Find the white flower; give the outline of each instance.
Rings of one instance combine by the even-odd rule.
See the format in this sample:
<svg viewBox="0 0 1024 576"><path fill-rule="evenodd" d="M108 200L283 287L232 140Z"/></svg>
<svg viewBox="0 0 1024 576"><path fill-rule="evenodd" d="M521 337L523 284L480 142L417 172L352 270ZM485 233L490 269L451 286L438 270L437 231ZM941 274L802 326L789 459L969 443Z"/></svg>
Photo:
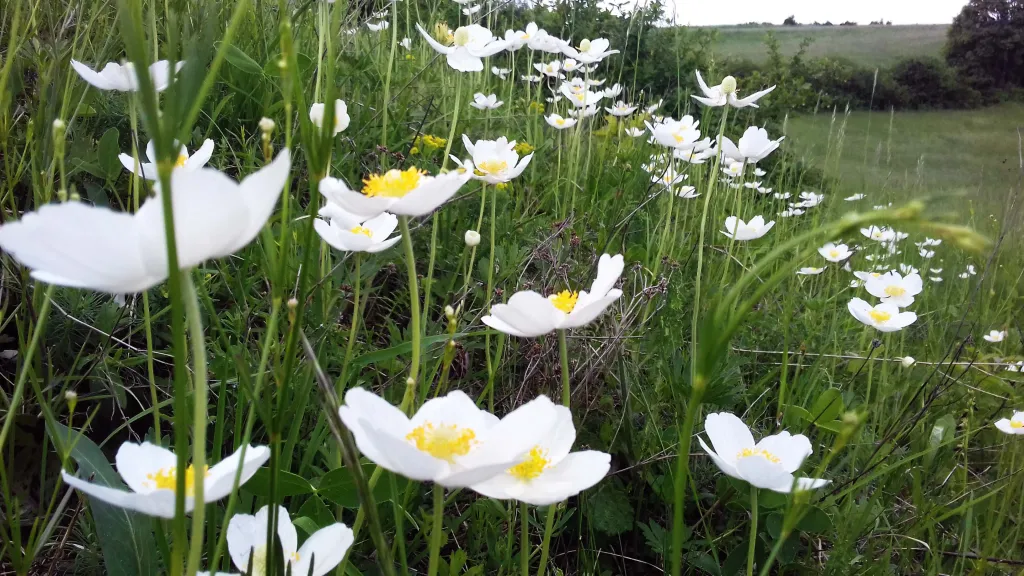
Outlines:
<svg viewBox="0 0 1024 576"><path fill-rule="evenodd" d="M352 228L359 225L367 219L347 211L340 206L328 200L318 211L318 215L329 222L345 228Z"/></svg>
<svg viewBox="0 0 1024 576"><path fill-rule="evenodd" d="M454 42L452 46L443 45L436 40L417 23L416 27L422 36L435 51L446 56L446 60L451 68L464 72L475 72L484 70L482 58L494 55L505 49L507 45L505 41L496 39L488 29L476 24L458 27L453 34Z"/></svg>
<svg viewBox="0 0 1024 576"><path fill-rule="evenodd" d="M611 99L617 98L622 92L623 88L620 84L616 83L611 86L604 89L603 93L606 98Z"/></svg>
<svg viewBox="0 0 1024 576"><path fill-rule="evenodd" d="M841 244L837 245L831 242L818 249L819 254L827 260L836 263L841 262L852 256L853 252L851 252L846 244Z"/></svg>
<svg viewBox="0 0 1024 576"><path fill-rule="evenodd" d="M773 198L777 199L778 200L785 200L790 198L791 194L787 192L783 193L779 192L773 194Z"/></svg>
<svg viewBox="0 0 1024 576"><path fill-rule="evenodd" d="M744 164L740 162L733 161L727 163L723 162L722 171L726 176L730 178L734 178L742 175L744 168Z"/></svg>
<svg viewBox="0 0 1024 576"><path fill-rule="evenodd" d="M703 141L695 142L692 148L677 148L673 150L673 157L691 164L703 164L714 155L714 151L707 147L705 147L705 143L710 144L710 139L706 137ZM738 167L742 171L742 164Z"/></svg>
<svg viewBox="0 0 1024 576"><path fill-rule="evenodd" d="M663 99L659 99L659 101L653 104L646 107L645 110L647 114L652 114L660 108L663 103Z"/></svg>
<svg viewBox="0 0 1024 576"><path fill-rule="evenodd" d="M491 70L492 74L499 77L500 79L505 80L511 71L510 69L493 66Z"/></svg>
<svg viewBox="0 0 1024 576"><path fill-rule="evenodd" d="M924 248L921 248L919 252L920 256L926 259L930 259L934 257L936 252L932 250L928 250Z"/></svg>
<svg viewBox="0 0 1024 576"><path fill-rule="evenodd" d="M139 90L140 83L132 63L117 64L113 62L107 63L101 71L97 72L79 61L71 60L71 65L81 78L91 85L101 90L130 91L134 92ZM154 88L159 93L168 87L170 81L171 69L170 63L164 59L149 65L149 75ZM179 71L186 62L180 61L175 64L174 68L175 72Z"/></svg>
<svg viewBox="0 0 1024 576"><path fill-rule="evenodd" d="M933 276L929 277L929 280L935 282L941 282L944 280L940 277L936 276Z"/></svg>
<svg viewBox="0 0 1024 576"><path fill-rule="evenodd" d="M482 9L482 5L475 5L473 6L469 6L461 10L464 15L470 16L478 12Z"/></svg>
<svg viewBox="0 0 1024 576"><path fill-rule="evenodd" d="M553 331L579 327L588 324L594 320L609 306L622 295L622 291L614 288L624 268L622 255L611 256L605 253L599 259L597 275L589 293L585 291L576 292L567 290L545 297L533 291L523 291L513 294L506 304L497 304L491 307L490 314L481 318L485 324L506 334L521 337L536 337Z"/></svg>
<svg viewBox="0 0 1024 576"><path fill-rule="evenodd" d="M725 223L725 230L720 232L728 237L738 241L744 241L757 239L763 236L774 226L775 222L771 221L766 224L763 217L759 215L752 218L748 223L734 216L727 217Z"/></svg>
<svg viewBox="0 0 1024 576"><path fill-rule="evenodd" d="M333 135L336 135L344 131L349 126L350 118L347 112L347 104L342 100L338 99L335 102ZM310 121L318 128L322 128L325 115L325 105L322 103L313 103L309 112Z"/></svg>
<svg viewBox="0 0 1024 576"><path fill-rule="evenodd" d="M383 174L374 174L365 180L362 192L352 191L343 180L326 177L319 184L320 193L329 201L352 213L365 218L372 218L387 211L398 215L411 216L421 216L431 213L451 198L472 176L469 171L453 171L433 177L413 166L404 171L393 169Z"/></svg>
<svg viewBox="0 0 1024 576"><path fill-rule="evenodd" d="M577 108L575 111L577 118L581 119L594 116L597 114L598 109L596 105L590 105L584 108Z"/></svg>
<svg viewBox="0 0 1024 576"><path fill-rule="evenodd" d="M573 72L577 71L580 67L580 63L572 58L566 58L562 63L562 70L566 72Z"/></svg>
<svg viewBox="0 0 1024 576"><path fill-rule="evenodd" d="M67 484L103 502L152 516L169 519L175 516L177 469L177 457L173 452L148 442L140 444L125 442L119 449L115 458L117 471L130 491L91 482L75 477L62 469L61 476ZM209 503L222 499L231 493L242 456L241 449L206 470L203 476L204 502ZM262 465L269 459L270 451L266 446L250 446L245 449L245 459L241 467L240 486L249 480ZM185 472L185 513L191 512L195 505L193 496L195 471L190 465Z"/></svg>
<svg viewBox="0 0 1024 576"><path fill-rule="evenodd" d="M804 214L804 210L796 208L786 209L779 213L779 217L787 218Z"/></svg>
<svg viewBox="0 0 1024 576"><path fill-rule="evenodd" d="M900 264L899 267L900 271L905 275L909 275L911 274L915 275L919 273L918 269L910 265L906 264Z"/></svg>
<svg viewBox="0 0 1024 576"><path fill-rule="evenodd" d="M805 435L792 435L788 432L767 436L756 443L749 428L735 415L723 412L709 414L705 421L705 431L715 450L710 449L702 437L698 436L698 441L714 462L725 474L747 482L756 487L782 493L790 493L795 487L798 491L818 488L828 484L829 480L800 477L796 479L793 475L812 452L811 444Z"/></svg>
<svg viewBox="0 0 1024 576"><path fill-rule="evenodd" d="M542 506L561 502L593 486L608 474L610 467L610 454L596 451L570 452L576 437L576 433L570 410L563 406L554 406L553 422L549 423L547 432L537 444L530 449L527 457L524 461L483 482L470 486L471 489L487 497L498 499L513 499L533 505ZM544 427L544 423L532 421L531 425Z"/></svg>
<svg viewBox="0 0 1024 576"><path fill-rule="evenodd" d="M497 140L479 140L474 144L464 133L463 138L464 146L471 156L475 169L473 173L476 179L493 184L509 182L520 175L529 164L533 156L533 152L521 159L515 149L516 141L508 141L506 137L501 137ZM452 156L458 165L459 160Z"/></svg>
<svg viewBox="0 0 1024 576"><path fill-rule="evenodd" d="M860 230L861 234L867 238L881 242L892 242L895 238L895 233L893 230L886 228L882 228L875 226L871 226Z"/></svg>
<svg viewBox="0 0 1024 576"><path fill-rule="evenodd" d="M925 246L938 246L942 244L942 240L940 239L933 239L926 237L922 244Z"/></svg>
<svg viewBox="0 0 1024 576"><path fill-rule="evenodd" d="M1021 372L1024 368L1024 361L1018 361L1015 363L1011 363L1006 366L1005 370L1012 372Z"/></svg>
<svg viewBox="0 0 1024 576"><path fill-rule="evenodd" d="M521 75L521 79L529 83L537 83L543 80L543 77L538 75Z"/></svg>
<svg viewBox="0 0 1024 576"><path fill-rule="evenodd" d="M606 81L606 79L586 78L585 82L588 87L597 87L603 85Z"/></svg>
<svg viewBox="0 0 1024 576"><path fill-rule="evenodd" d="M766 173L765 171L759 168L755 168L753 172L754 176L757 177L761 177L765 175Z"/></svg>
<svg viewBox="0 0 1024 576"><path fill-rule="evenodd" d="M798 275L817 275L822 273L827 267L801 267L797 272Z"/></svg>
<svg viewBox="0 0 1024 576"><path fill-rule="evenodd" d="M1006 434L1017 435L1024 434L1024 412L1016 411L1010 419L1003 418L995 422L995 427Z"/></svg>
<svg viewBox="0 0 1024 576"><path fill-rule="evenodd" d="M115 294L135 293L153 287L168 277L168 268L163 205L157 185L157 194L144 203L134 215L74 201L44 205L37 211L24 214L21 219L0 226L0 247L29 269L35 279L52 284L89 289ZM193 267L204 261L229 255L249 244L258 234L274 209L290 170L290 152L285 148L272 163L237 183L219 171L205 168L193 172L177 170L171 174L171 183L178 263L181 270Z"/></svg>
<svg viewBox="0 0 1024 576"><path fill-rule="evenodd" d="M857 201L862 199L866 196L863 194L854 194L854 195L844 198L845 201Z"/></svg>
<svg viewBox="0 0 1024 576"><path fill-rule="evenodd" d="M698 70L696 74L699 87L704 94L703 97L692 95L694 99L708 106L717 107L728 105L736 108L751 107L758 108L755 102L775 89L775 86L755 93L743 99L737 98L736 81L732 76L725 77L722 83L713 87L708 87Z"/></svg>
<svg viewBox="0 0 1024 576"><path fill-rule="evenodd" d="M375 32L379 32L385 30L389 28L390 22L385 20L378 22L365 22L368 29Z"/></svg>
<svg viewBox="0 0 1024 576"><path fill-rule="evenodd" d="M560 74L562 63L558 60L554 60L547 63L535 63L534 68L543 75L551 77L564 78L564 75Z"/></svg>
<svg viewBox="0 0 1024 576"><path fill-rule="evenodd" d="M976 271L974 265L970 264L968 264L966 269L966 273L971 276L976 275Z"/></svg>
<svg viewBox="0 0 1024 576"><path fill-rule="evenodd" d="M855 318L866 325L871 326L883 332L891 332L900 330L916 321L917 315L910 311L901 312L895 303L889 302L884 302L874 306L859 298L854 298L848 304L848 309Z"/></svg>
<svg viewBox="0 0 1024 576"><path fill-rule="evenodd" d="M351 529L342 523L334 523L315 531L299 548L297 532L290 519L288 510L278 505L276 534L281 546L282 566L293 575L323 576L339 564L354 541L354 535ZM229 554L236 568L244 573L252 566L251 576L262 576L278 572L267 567L267 538L269 518L269 506L263 506L255 515L235 514L229 522L226 537Z"/></svg>
<svg viewBox="0 0 1024 576"><path fill-rule="evenodd" d="M469 247L475 247L479 245L481 241L481 236L477 231L473 230L467 230L464 235L464 240L465 244Z"/></svg>
<svg viewBox="0 0 1024 576"><path fill-rule="evenodd" d="M565 54L586 64L590 64L598 62L610 55L619 53L619 50L608 50L610 43L607 39L601 38L597 38L593 40L584 39L579 45L578 50L566 43L562 49Z"/></svg>
<svg viewBox="0 0 1024 576"><path fill-rule="evenodd" d="M908 368L914 365L917 361L911 356L906 356L900 359L901 364L904 368Z"/></svg>
<svg viewBox="0 0 1024 576"><path fill-rule="evenodd" d="M695 186L680 186L676 194L679 197L685 199L692 199L696 198L700 196L700 194L695 192Z"/></svg>
<svg viewBox="0 0 1024 576"><path fill-rule="evenodd" d="M594 92L584 88L581 90L574 89L572 85L568 83L564 83L559 87L559 91L578 109L594 106L603 98L602 92Z"/></svg>
<svg viewBox="0 0 1024 576"><path fill-rule="evenodd" d="M553 113L545 117L545 121L551 126L560 130L572 127L576 124L578 120L574 118L565 118L557 114Z"/></svg>
<svg viewBox="0 0 1024 576"><path fill-rule="evenodd" d="M206 139L200 148L190 156L186 147L182 144L174 166L174 170L195 171L204 167L212 155L215 143L210 139ZM129 172L133 172L139 176L154 181L158 179L154 144L151 140L147 146L145 154L148 161L144 162L139 157L137 166L135 160L131 155L122 153L118 157L122 164Z"/></svg>
<svg viewBox="0 0 1024 576"><path fill-rule="evenodd" d="M1007 331L992 330L987 334L983 336L986 341L994 343L1002 342L1007 335Z"/></svg>
<svg viewBox="0 0 1024 576"><path fill-rule="evenodd" d="M642 136L647 132L640 128L634 127L630 127L623 130L627 135L635 138Z"/></svg>
<svg viewBox="0 0 1024 576"><path fill-rule="evenodd" d="M651 178L651 182L663 185L667 188L671 188L675 185L683 182L688 178L687 174L677 172L670 166L668 166L658 174L653 174Z"/></svg>
<svg viewBox="0 0 1024 576"><path fill-rule="evenodd" d="M344 405L339 408L340 417L351 431L362 454L383 468L414 480L431 481L449 488L471 486L489 479L524 461L532 447L537 445L549 431L549 426L536 425L551 422L555 406L548 398L541 396L521 406L501 419L479 408L464 392L457 391L429 400L410 418L383 399L361 388L353 388L346 393Z"/></svg>
<svg viewBox="0 0 1024 576"><path fill-rule="evenodd" d="M722 137L720 146L723 156L739 162L753 164L765 158L772 152L777 149L785 137L781 137L777 140L769 140L766 129L751 126L744 133L736 145L728 138Z"/></svg>
<svg viewBox="0 0 1024 576"><path fill-rule="evenodd" d="M326 243L335 248L342 251L376 253L388 249L400 240L401 236L389 237L394 231L398 223L396 215L385 212L358 225L351 227L343 227L338 219L332 219L330 223L319 218L314 220L314 229Z"/></svg>
<svg viewBox="0 0 1024 576"><path fill-rule="evenodd" d="M637 108L637 106L631 106L622 101L619 101L611 108L606 107L605 110L610 114L617 117L627 116L633 113Z"/></svg>
<svg viewBox="0 0 1024 576"><path fill-rule="evenodd" d="M503 101L497 100L497 96L495 94L485 95L481 93L476 93L474 96L474 101L470 105L475 108L482 110L487 110L496 109L502 105Z"/></svg>
<svg viewBox="0 0 1024 576"><path fill-rule="evenodd" d="M662 145L673 148L692 148L700 137L699 122L694 120L692 116L687 115L678 121L671 119L666 119L662 122L653 125L646 123L649 130L657 142Z"/></svg>
<svg viewBox="0 0 1024 576"><path fill-rule="evenodd" d="M407 51L412 49L412 42L410 38L406 37L401 40L400 45Z"/></svg>
<svg viewBox="0 0 1024 576"><path fill-rule="evenodd" d="M812 207L816 206L822 202L824 198L824 194L817 194L813 192L806 191L800 193L799 197L802 201L803 207Z"/></svg>

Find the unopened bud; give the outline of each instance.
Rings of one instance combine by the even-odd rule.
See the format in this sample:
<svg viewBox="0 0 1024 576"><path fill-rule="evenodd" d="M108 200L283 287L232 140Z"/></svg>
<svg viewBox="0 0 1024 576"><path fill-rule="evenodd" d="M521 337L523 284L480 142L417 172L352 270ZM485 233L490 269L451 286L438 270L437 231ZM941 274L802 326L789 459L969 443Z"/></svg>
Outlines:
<svg viewBox="0 0 1024 576"><path fill-rule="evenodd" d="M52 128L54 132L62 132L66 129L66 125L64 121L58 118L54 120L52 124Z"/></svg>
<svg viewBox="0 0 1024 576"><path fill-rule="evenodd" d="M71 201L75 201L76 202L81 200L81 195L77 192L72 192L68 197Z"/></svg>
<svg viewBox="0 0 1024 576"><path fill-rule="evenodd" d="M737 83L735 78L732 75L724 77L721 84L721 89L724 94L731 94L736 92L737 87Z"/></svg>
<svg viewBox="0 0 1024 576"><path fill-rule="evenodd" d="M259 127L261 131L265 134L269 134L273 132L277 124L271 119L264 116L259 122Z"/></svg>
<svg viewBox="0 0 1024 576"><path fill-rule="evenodd" d="M455 312L454 308L450 305L446 305L444 309L445 315L450 321L454 316Z"/></svg>
<svg viewBox="0 0 1024 576"><path fill-rule="evenodd" d="M57 194L58 198L61 202L66 202L68 199L68 194L66 189L61 188L57 190Z"/></svg>
<svg viewBox="0 0 1024 576"><path fill-rule="evenodd" d="M406 386L414 386L416 382L412 377L408 377L406 381Z"/></svg>
<svg viewBox="0 0 1024 576"><path fill-rule="evenodd" d="M904 368L908 368L915 364L916 360L911 356L906 356L901 359L901 363Z"/></svg>
<svg viewBox="0 0 1024 576"><path fill-rule="evenodd" d="M289 310L293 310L297 307L298 303L297 299L293 297L288 300L286 304Z"/></svg>
<svg viewBox="0 0 1024 576"><path fill-rule="evenodd" d="M481 236L477 231L471 230L467 230L465 233L464 238L466 245L470 247L475 247L479 245L481 241Z"/></svg>
<svg viewBox="0 0 1024 576"><path fill-rule="evenodd" d="M454 349L456 346L456 341L454 340L449 340L447 345L450 349Z"/></svg>
<svg viewBox="0 0 1024 576"><path fill-rule="evenodd" d="M78 397L77 393L71 390L67 390L64 395L69 408L69 412L73 412L77 404Z"/></svg>

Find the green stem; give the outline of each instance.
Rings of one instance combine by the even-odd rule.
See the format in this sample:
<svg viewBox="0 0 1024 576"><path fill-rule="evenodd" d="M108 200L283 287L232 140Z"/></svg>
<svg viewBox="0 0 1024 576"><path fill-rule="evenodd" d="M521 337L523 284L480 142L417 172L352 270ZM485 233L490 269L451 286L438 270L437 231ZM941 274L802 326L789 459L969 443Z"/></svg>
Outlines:
<svg viewBox="0 0 1024 576"><path fill-rule="evenodd" d="M443 528L444 488L440 485L435 483L433 487L433 522L431 532L431 540L429 556L428 576L436 576L439 565L439 558L441 535Z"/></svg>
<svg viewBox="0 0 1024 576"><path fill-rule="evenodd" d="M755 548L757 535L758 515L758 490L756 486L751 485L751 517L750 534L748 546L747 565L746 572L747 576L753 576Z"/></svg>
<svg viewBox="0 0 1024 576"><path fill-rule="evenodd" d="M382 116L382 122L381 145L386 147L387 143L387 134L388 114L393 64L395 60L397 47L397 7L392 2L391 9L392 22L390 27L392 32L391 39L390 53L387 63L387 70L385 80L384 94Z"/></svg>
<svg viewBox="0 0 1024 576"><path fill-rule="evenodd" d="M51 299L55 287L51 284L46 290L29 346L24 355L21 369L3 421L3 426L0 432L0 449L4 448L6 438L16 419L15 416L24 395L26 381L39 346L40 339L43 332L50 311Z"/></svg>
<svg viewBox="0 0 1024 576"><path fill-rule="evenodd" d="M548 507L546 516L544 533L541 548L540 562L538 567L537 576L544 576L546 572L546 566L549 554L549 546L552 533L554 520L558 505L554 504Z"/></svg>
<svg viewBox="0 0 1024 576"><path fill-rule="evenodd" d="M420 321L420 301L414 251L407 216L400 216L399 221L407 263L410 298L410 328L412 344L410 374L406 384L405 398L403 398L403 405L406 405L409 414L415 409L415 402L405 400L414 398L420 360L421 346Z"/></svg>
<svg viewBox="0 0 1024 576"><path fill-rule="evenodd" d="M570 405L570 381L566 335L565 330L558 330L558 336L560 357L562 378L562 404L568 408Z"/></svg>
<svg viewBox="0 0 1024 576"><path fill-rule="evenodd" d="M194 474L193 496L196 504L192 514L192 538L186 574L194 574L198 569L203 547L203 537L205 513L204 484L206 465L206 429L208 417L207 390L207 371L205 338L196 290L192 280L191 271L182 273L182 286L193 359L193 449L192 468L198 472Z"/></svg>
<svg viewBox="0 0 1024 576"><path fill-rule="evenodd" d="M361 312L360 295L360 291L362 282L361 277L361 265L362 253L356 252L353 256L355 260L355 268L354 273L355 277L353 299L353 309L350 328L342 368L342 376L336 384L336 390L339 396L342 396L344 389L347 385L347 376L354 345Z"/></svg>
<svg viewBox="0 0 1024 576"><path fill-rule="evenodd" d="M495 244L496 226L496 209L497 187L495 187L491 195L491 199L489 245L490 250L488 268L487 289L485 293L485 298L489 301L493 293ZM490 333L485 334L485 355L487 372L490 381L498 368L493 363L490 346ZM494 396L493 385L488 388L488 410L494 412ZM485 190L486 186L481 187ZM482 197L482 201L486 200Z"/></svg>
<svg viewBox="0 0 1024 576"><path fill-rule="evenodd" d="M529 541L528 518L528 511L527 504L524 502L520 504L520 515L521 519L520 534L520 564L522 576L529 576Z"/></svg>

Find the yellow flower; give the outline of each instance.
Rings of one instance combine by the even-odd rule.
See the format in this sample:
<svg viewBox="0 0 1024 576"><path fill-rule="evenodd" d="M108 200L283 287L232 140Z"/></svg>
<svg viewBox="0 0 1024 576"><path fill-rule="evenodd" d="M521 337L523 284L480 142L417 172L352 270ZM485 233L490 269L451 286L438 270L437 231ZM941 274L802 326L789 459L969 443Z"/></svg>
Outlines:
<svg viewBox="0 0 1024 576"><path fill-rule="evenodd" d="M532 153L535 149L532 145L527 142L523 141L516 144L514 149L519 155L523 156L527 154Z"/></svg>

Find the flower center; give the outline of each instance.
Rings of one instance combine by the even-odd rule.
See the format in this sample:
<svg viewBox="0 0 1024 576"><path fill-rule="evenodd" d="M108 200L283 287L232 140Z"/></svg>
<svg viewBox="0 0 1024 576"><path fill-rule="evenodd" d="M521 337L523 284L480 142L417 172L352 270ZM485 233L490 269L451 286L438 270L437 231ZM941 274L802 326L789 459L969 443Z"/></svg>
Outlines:
<svg viewBox="0 0 1024 576"><path fill-rule="evenodd" d="M464 27L460 27L455 30L453 37L454 45L459 46L464 46L468 44L470 40L470 34L468 30Z"/></svg>
<svg viewBox="0 0 1024 576"><path fill-rule="evenodd" d="M350 230L351 233L356 234L361 234L366 236L372 238L372 231L369 229L362 226L356 226Z"/></svg>
<svg viewBox="0 0 1024 576"><path fill-rule="evenodd" d="M581 51L586 52L587 52L591 49L591 44L590 40L586 39L581 42L581 43L579 47Z"/></svg>
<svg viewBox="0 0 1024 576"><path fill-rule="evenodd" d="M147 474L147 483L153 490L166 490L175 491L177 486L176 467L170 467L161 469L154 473ZM195 471L193 466L189 465L186 470L185 475L185 490L186 496L193 497L194 489ZM207 465L204 469L204 477L209 476Z"/></svg>
<svg viewBox="0 0 1024 576"><path fill-rule="evenodd" d="M179 168L184 167L186 163L189 158L186 154L180 154L177 158L175 163L175 167Z"/></svg>
<svg viewBox="0 0 1024 576"><path fill-rule="evenodd" d="M885 294L890 297L898 297L902 296L906 293L906 289L902 287L893 285L895 286L887 286L885 289Z"/></svg>
<svg viewBox="0 0 1024 576"><path fill-rule="evenodd" d="M499 160L486 160L476 165L480 172L488 174L496 175L504 173L507 170L508 166L507 162Z"/></svg>
<svg viewBox="0 0 1024 576"><path fill-rule="evenodd" d="M426 174L413 166L404 171L393 169L388 171L382 175L374 174L364 181L363 193L369 197L380 197L399 198L403 197L418 187L422 176Z"/></svg>
<svg viewBox="0 0 1024 576"><path fill-rule="evenodd" d="M838 258L840 254L841 253L837 250L835 249L831 249L829 253L832 258Z"/></svg>
<svg viewBox="0 0 1024 576"><path fill-rule="evenodd" d="M571 313L577 304L579 293L574 291L564 290L557 294L548 296L549 299L556 308L567 314Z"/></svg>
<svg viewBox="0 0 1024 576"><path fill-rule="evenodd" d="M519 464L507 470L509 474L523 481L528 481L536 478L541 475L550 463L550 460L546 458L548 451L536 446L530 450L526 460Z"/></svg>
<svg viewBox="0 0 1024 576"><path fill-rule="evenodd" d="M257 547L254 547L251 558L252 570L252 576L262 576L267 574L266 558L267 554L266 545L261 545Z"/></svg>
<svg viewBox="0 0 1024 576"><path fill-rule="evenodd" d="M892 317L890 313L873 309L868 312L868 314L876 323L883 324L889 321Z"/></svg>
<svg viewBox="0 0 1024 576"><path fill-rule="evenodd" d="M555 120L555 123L560 126L564 125L565 123L565 119L563 118L559 118Z"/></svg>
<svg viewBox="0 0 1024 576"><path fill-rule="evenodd" d="M475 443L475 433L472 429L460 427L456 425L447 425L441 424L437 426L430 422L426 422L407 434L406 439L414 444L416 448L436 458L452 462L456 456L464 456L469 452Z"/></svg>
<svg viewBox="0 0 1024 576"><path fill-rule="evenodd" d="M777 463L781 462L781 459L772 453L764 449L753 448L755 449L748 448L744 448L737 454L737 458L745 458L755 456L760 456L773 463Z"/></svg>
<svg viewBox="0 0 1024 576"><path fill-rule="evenodd" d="M1018 420L1011 420L1010 423L1011 428L1015 429L1019 429L1024 428L1024 421Z"/></svg>

